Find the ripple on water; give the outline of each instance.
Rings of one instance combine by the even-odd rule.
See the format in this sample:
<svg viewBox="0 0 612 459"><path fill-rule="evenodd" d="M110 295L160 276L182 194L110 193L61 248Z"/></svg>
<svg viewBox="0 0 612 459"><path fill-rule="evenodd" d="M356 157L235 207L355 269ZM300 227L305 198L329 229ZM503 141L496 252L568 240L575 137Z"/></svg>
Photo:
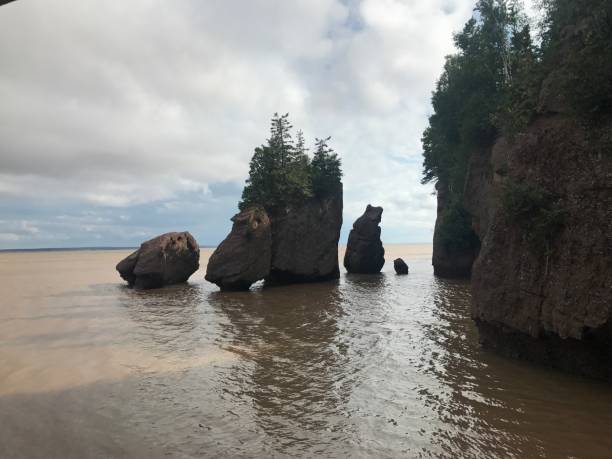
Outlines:
<svg viewBox="0 0 612 459"><path fill-rule="evenodd" d="M76 431L93 448L117 456L181 456L468 457L608 457L611 448L612 392L607 386L498 357L481 350L470 314L469 284L433 278L428 258L410 246L390 246L387 259L402 255L410 264L410 276L395 276L389 267L379 276L343 275L338 282L265 289L260 285L249 292L221 293L196 273L191 284L146 292L126 289L109 272L120 253L90 253L86 259L78 253L48 255L39 274L50 290L29 287L36 263L28 255L29 277L11 279L22 290L2 292L12 306L0 308L0 414L4 429L0 442L9 453L26 430L66 457L79 457L78 450L64 450L52 440Z"/></svg>

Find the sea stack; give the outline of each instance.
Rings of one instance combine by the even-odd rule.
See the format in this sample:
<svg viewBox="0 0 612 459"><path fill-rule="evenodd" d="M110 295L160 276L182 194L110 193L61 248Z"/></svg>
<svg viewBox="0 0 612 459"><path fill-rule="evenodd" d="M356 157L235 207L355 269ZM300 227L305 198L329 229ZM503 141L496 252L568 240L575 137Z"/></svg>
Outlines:
<svg viewBox="0 0 612 459"><path fill-rule="evenodd" d="M381 230L379 225L383 211L383 207L374 207L368 204L364 214L356 220L349 235L344 261L344 266L349 273L355 273L372 274L380 272L385 262L384 257L384 249L380 238Z"/></svg>
<svg viewBox="0 0 612 459"><path fill-rule="evenodd" d="M342 188L327 198L313 198L300 205L278 211L271 214L272 230L272 256L270 272L266 279L267 284L281 284L311 282L330 280L339 278L338 251L338 245L342 223L342 211L343 207Z"/></svg>
<svg viewBox="0 0 612 459"><path fill-rule="evenodd" d="M248 290L252 284L267 277L270 271L272 239L271 224L268 216L264 209L257 207L252 207L237 214L231 219L233 223L231 232L217 248L209 259L205 279L216 284L223 290Z"/></svg>
<svg viewBox="0 0 612 459"><path fill-rule="evenodd" d="M118 263L116 268L122 278L127 281L129 285L139 289L151 289L186 282L189 278L199 267L199 245L189 232L171 232L159 236L143 243L139 249Z"/></svg>
<svg viewBox="0 0 612 459"><path fill-rule="evenodd" d="M409 269L407 264L406 264L402 258L398 258L394 260L394 268L397 274L400 275L406 275L409 273Z"/></svg>

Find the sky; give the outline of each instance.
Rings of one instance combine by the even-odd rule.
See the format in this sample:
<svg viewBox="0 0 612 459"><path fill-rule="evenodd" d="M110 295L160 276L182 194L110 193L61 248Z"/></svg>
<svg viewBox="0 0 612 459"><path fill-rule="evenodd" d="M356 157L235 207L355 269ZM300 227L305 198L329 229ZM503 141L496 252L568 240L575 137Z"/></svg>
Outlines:
<svg viewBox="0 0 612 459"><path fill-rule="evenodd" d="M383 206L382 242L431 242L436 208L432 185L421 185L421 136L431 112L430 96L443 67L445 56L453 52L452 36L472 14L473 0L142 0L118 1L80 0L20 0L0 7L0 249L51 247L132 246L166 231L190 231L201 245L216 245L229 233L254 148L267 140L271 115L288 112L295 127L301 129L312 146L315 138L332 137L330 144L342 159L344 175L344 220L341 243L345 242L352 223L369 204Z"/></svg>

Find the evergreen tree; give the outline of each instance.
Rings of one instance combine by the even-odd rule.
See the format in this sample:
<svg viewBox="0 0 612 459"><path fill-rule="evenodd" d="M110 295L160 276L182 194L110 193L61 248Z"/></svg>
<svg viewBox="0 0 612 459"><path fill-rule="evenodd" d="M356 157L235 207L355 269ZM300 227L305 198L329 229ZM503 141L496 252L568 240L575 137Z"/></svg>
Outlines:
<svg viewBox="0 0 612 459"><path fill-rule="evenodd" d="M549 74L556 69L561 69L558 73L558 89L578 116L593 118L612 113L612 2L608 0L541 0L544 13L542 40L542 74Z"/></svg>
<svg viewBox="0 0 612 459"><path fill-rule="evenodd" d="M243 210L250 206L259 205L271 210L301 203L313 196L313 179L316 175L319 185L316 195L321 198L326 192L320 183L323 179L326 189L338 189L341 185L340 161L324 141L321 152L315 155L317 162L315 166L312 165L308 156L303 133L298 131L295 143L291 133L292 127L286 114L281 116L275 113L271 121L270 136L266 144L256 148L250 163L249 177L246 182L239 208Z"/></svg>
<svg viewBox="0 0 612 459"><path fill-rule="evenodd" d="M336 153L327 145L331 137L325 139L316 139L315 146L315 152L311 164L312 189L315 196L320 197L324 197L337 192L341 185L341 179L342 175L341 168L341 162Z"/></svg>
<svg viewBox="0 0 612 459"><path fill-rule="evenodd" d="M469 225L469 219L464 218L466 213L461 204L469 158L476 151L490 148L499 133L499 126L496 120L506 93L513 83L516 60L519 52L527 52L524 48L531 45L524 43L529 33L517 3L504 0L478 0L473 16L454 38L458 53L447 57L443 73L438 82L432 97L434 112L422 137L424 156L423 183L437 181L450 192L447 214L442 216L447 250L459 249L477 242Z"/></svg>

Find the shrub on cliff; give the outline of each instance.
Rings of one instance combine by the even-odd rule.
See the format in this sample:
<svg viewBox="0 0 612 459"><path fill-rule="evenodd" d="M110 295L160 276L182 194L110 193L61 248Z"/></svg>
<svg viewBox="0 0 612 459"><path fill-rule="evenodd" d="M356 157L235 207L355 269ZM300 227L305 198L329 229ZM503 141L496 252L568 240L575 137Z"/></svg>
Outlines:
<svg viewBox="0 0 612 459"><path fill-rule="evenodd" d="M289 122L288 114L282 115L275 113L271 122L270 137L266 144L256 148L250 163L249 177L246 182L239 208L243 210L251 206L258 205L270 210L304 202L311 197L324 198L341 189L341 161L327 144L330 138L316 141L314 158L310 161L301 130L297 134L297 140L294 141L291 131L293 127Z"/></svg>
<svg viewBox="0 0 612 459"><path fill-rule="evenodd" d="M537 254L542 253L548 257L553 241L563 227L566 214L558 198L533 185L510 181L505 186L502 201L503 208L510 224L518 225L522 229L524 237L533 252Z"/></svg>

